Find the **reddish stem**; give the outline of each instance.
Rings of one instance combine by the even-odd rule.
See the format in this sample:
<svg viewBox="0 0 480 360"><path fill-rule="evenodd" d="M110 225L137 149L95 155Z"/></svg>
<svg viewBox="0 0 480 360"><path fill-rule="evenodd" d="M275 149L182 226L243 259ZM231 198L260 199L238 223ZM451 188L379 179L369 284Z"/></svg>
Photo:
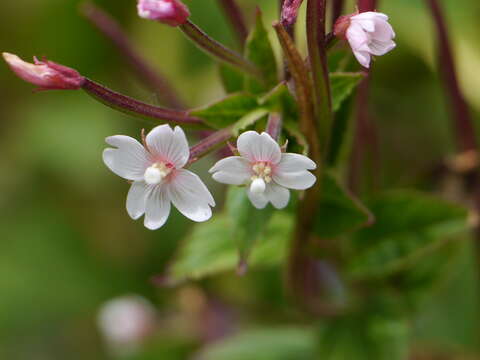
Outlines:
<svg viewBox="0 0 480 360"><path fill-rule="evenodd" d="M215 132L203 139L198 143L190 148L190 158L189 163L192 163L198 160L202 157L215 150L226 142L234 136L234 132L231 127L229 127Z"/></svg>
<svg viewBox="0 0 480 360"><path fill-rule="evenodd" d="M156 92L165 103L169 106L176 109L184 108L184 104L179 98L176 92L165 77L157 72L140 54L117 22L107 13L97 6L90 2L82 3L80 8L83 15L108 39L109 39L122 55L124 60L128 63L141 81L148 86L151 90Z"/></svg>
<svg viewBox="0 0 480 360"><path fill-rule="evenodd" d="M282 125L282 116L280 113L272 112L274 113L270 113L266 129L266 131L274 140L278 141L281 133Z"/></svg>
<svg viewBox="0 0 480 360"><path fill-rule="evenodd" d="M219 4L228 20L242 48L244 45L248 36L248 29L246 25L244 17L242 12L235 0L218 0Z"/></svg>

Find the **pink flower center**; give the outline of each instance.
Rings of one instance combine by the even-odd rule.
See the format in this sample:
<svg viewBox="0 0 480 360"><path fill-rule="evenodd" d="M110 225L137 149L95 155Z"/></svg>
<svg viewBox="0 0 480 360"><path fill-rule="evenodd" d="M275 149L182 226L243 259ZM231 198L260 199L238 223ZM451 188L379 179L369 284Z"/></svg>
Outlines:
<svg viewBox="0 0 480 360"><path fill-rule="evenodd" d="M171 174L171 173L174 168L172 164L160 161L154 163L149 167L145 170L144 177L145 182L150 185L156 185L160 183Z"/></svg>

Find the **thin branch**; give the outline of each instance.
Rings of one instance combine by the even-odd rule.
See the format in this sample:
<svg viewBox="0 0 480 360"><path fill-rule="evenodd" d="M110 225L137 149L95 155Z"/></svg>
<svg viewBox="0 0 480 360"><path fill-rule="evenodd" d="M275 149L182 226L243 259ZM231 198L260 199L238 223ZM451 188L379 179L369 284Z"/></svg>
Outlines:
<svg viewBox="0 0 480 360"><path fill-rule="evenodd" d="M221 44L209 36L197 26L188 20L186 23L179 26L186 36L192 40L198 47L208 54L225 63L238 68L254 77L262 79L263 77L260 71L254 64L247 60L239 54Z"/></svg>
<svg viewBox="0 0 480 360"><path fill-rule="evenodd" d="M344 0L334 0L330 3L332 3L331 22L332 30L337 19L342 15L344 7Z"/></svg>
<svg viewBox="0 0 480 360"><path fill-rule="evenodd" d="M283 119L282 118L282 114L281 114L277 112L273 112L269 114L269 116L266 129L265 131L276 141L278 141L281 134L282 128Z"/></svg>
<svg viewBox="0 0 480 360"><path fill-rule="evenodd" d="M91 2L86 2L81 4L80 9L81 13L112 43L123 56L123 58L131 67L141 81L148 86L151 90L156 92L166 105L176 109L180 109L184 107L183 103L179 98L175 90L163 75L159 74L137 50L119 24L106 12Z"/></svg>
<svg viewBox="0 0 480 360"><path fill-rule="evenodd" d="M375 11L377 8L377 0L358 0L358 7L360 12Z"/></svg>
<svg viewBox="0 0 480 360"><path fill-rule="evenodd" d="M215 132L203 139L198 143L190 148L190 157L189 164L197 161L204 156L217 149L224 144L229 140L235 136L235 131L231 126L226 128Z"/></svg>
<svg viewBox="0 0 480 360"><path fill-rule="evenodd" d="M248 36L248 29L242 12L235 0L217 0L229 22L240 45L243 49L245 43Z"/></svg>
<svg viewBox="0 0 480 360"><path fill-rule="evenodd" d="M146 119L155 124L163 122L178 124L185 126L203 127L207 126L203 123L202 119L188 115L187 112L163 108L147 104L116 92L105 87L89 79L86 78L81 88L91 96L100 102L116 110L138 117Z"/></svg>

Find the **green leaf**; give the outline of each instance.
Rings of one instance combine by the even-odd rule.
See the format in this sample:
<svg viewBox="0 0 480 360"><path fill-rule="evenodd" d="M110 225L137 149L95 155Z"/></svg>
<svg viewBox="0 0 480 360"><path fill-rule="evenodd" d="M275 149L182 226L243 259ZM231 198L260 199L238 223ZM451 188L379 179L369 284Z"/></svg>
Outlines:
<svg viewBox="0 0 480 360"><path fill-rule="evenodd" d="M335 72L337 73L331 73L330 76L332 96L332 108L334 112L339 110L342 104L352 93L355 88L365 76L363 73Z"/></svg>
<svg viewBox="0 0 480 360"><path fill-rule="evenodd" d="M376 306L370 308L368 312L357 314L348 315L325 322L321 328L319 334L319 340L317 358L324 360L348 360L352 359L359 360L403 360L408 359L409 348L408 343L408 337L409 333L408 324L405 320L391 313L386 313Z"/></svg>
<svg viewBox="0 0 480 360"><path fill-rule="evenodd" d="M378 197L369 203L369 207L376 216L376 223L371 227L363 229L352 238L353 249L355 256L350 267L352 275L356 277L383 276L404 269L453 237L468 230L466 209L426 194L411 190L389 192Z"/></svg>
<svg viewBox="0 0 480 360"><path fill-rule="evenodd" d="M315 231L318 236L325 238L334 238L357 229L374 221L372 215L365 206L364 206L344 189L336 178L330 172L325 172L322 181L322 193L320 201L320 205L315 223Z"/></svg>
<svg viewBox="0 0 480 360"><path fill-rule="evenodd" d="M315 340L313 332L308 329L289 327L281 328L267 328L244 331L215 343L209 346L202 351L199 357L204 360L306 360L310 360L314 358Z"/></svg>
<svg viewBox="0 0 480 360"><path fill-rule="evenodd" d="M264 235L274 211L271 206L261 210L257 209L253 206L248 198L244 188L236 187L230 187L227 197L226 205L232 224L232 231L239 250L240 264L246 264L249 255L253 247L260 238Z"/></svg>
<svg viewBox="0 0 480 360"><path fill-rule="evenodd" d="M264 77L263 81L261 82L250 77L245 77L245 87L247 91L256 94L266 92L278 83L278 72L276 58L266 29L263 22L261 13L258 9L256 19L256 25L250 34L247 40L245 52L246 58L256 65L260 70Z"/></svg>
<svg viewBox="0 0 480 360"><path fill-rule="evenodd" d="M238 120L233 127L233 132L237 137L241 131L248 127L252 125L261 119L267 116L269 111L267 109L259 108L248 113Z"/></svg>
<svg viewBox="0 0 480 360"><path fill-rule="evenodd" d="M230 94L233 93L240 92L243 90L244 82L244 78L243 74L239 72L235 69L229 66L219 63L218 68L219 74L225 91Z"/></svg>
<svg viewBox="0 0 480 360"><path fill-rule="evenodd" d="M238 266L238 247L231 217L226 214L220 214L208 222L197 224L192 232L183 245L168 274L168 280L174 283L188 279L198 279L221 272L231 271ZM264 235L252 250L249 263L250 267L279 265L285 259L289 239L294 225L292 216L283 212L276 212L270 221Z"/></svg>
<svg viewBox="0 0 480 360"><path fill-rule="evenodd" d="M248 113L258 108L258 102L254 96L242 93L238 93L229 96L206 107L192 111L190 114L204 119L207 124L217 129L222 129L233 124Z"/></svg>

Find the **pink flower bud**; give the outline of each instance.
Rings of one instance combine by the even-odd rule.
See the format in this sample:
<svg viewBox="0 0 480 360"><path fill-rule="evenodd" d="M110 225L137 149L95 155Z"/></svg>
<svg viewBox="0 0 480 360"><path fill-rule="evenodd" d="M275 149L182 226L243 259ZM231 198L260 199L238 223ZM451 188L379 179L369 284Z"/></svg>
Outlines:
<svg viewBox="0 0 480 360"><path fill-rule="evenodd" d="M153 20L175 27L185 23L190 15L189 9L180 0L139 0L137 7L139 16L146 19Z"/></svg>
<svg viewBox="0 0 480 360"><path fill-rule="evenodd" d="M304 0L286 0L283 5L281 17L282 23L285 26L289 26L294 24L297 18L299 9L303 1Z"/></svg>
<svg viewBox="0 0 480 360"><path fill-rule="evenodd" d="M22 79L39 87L39 90L76 90L81 87L85 79L75 70L47 60L41 61L34 57L34 64L26 62L21 59L17 56L9 53L3 53L3 57L12 70L14 72Z"/></svg>
<svg viewBox="0 0 480 360"><path fill-rule="evenodd" d="M355 56L361 65L367 68L370 66L371 56L380 56L385 54L395 48L396 44L393 40L395 37L395 33L388 21L388 16L382 13L369 11L369 12L357 13L340 17L336 22L334 28L334 33L338 38L346 39L349 43Z"/></svg>

